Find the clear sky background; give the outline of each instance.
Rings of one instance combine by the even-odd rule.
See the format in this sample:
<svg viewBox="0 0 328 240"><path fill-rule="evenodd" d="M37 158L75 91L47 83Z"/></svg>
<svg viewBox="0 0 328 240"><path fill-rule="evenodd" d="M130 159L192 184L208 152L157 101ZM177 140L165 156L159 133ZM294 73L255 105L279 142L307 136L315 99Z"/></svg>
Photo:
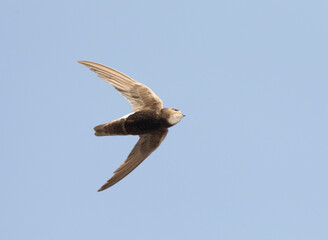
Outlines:
<svg viewBox="0 0 328 240"><path fill-rule="evenodd" d="M265 1L72 1L68 0L48 1L2 1L0 12L1 23L0 52L1 147L0 190L0 239L13 240L159 239L291 240L328 240L328 175L328 106L328 1L304 1L283 0ZM177 108L188 116L171 129L167 137L160 147L124 180L104 192L98 193L97 189L111 177L113 172L125 159L137 140L136 136L96 138L92 128L131 112L131 106L116 90L85 67L77 63L78 59L98 62L114 68L149 86L164 101L164 106Z"/></svg>

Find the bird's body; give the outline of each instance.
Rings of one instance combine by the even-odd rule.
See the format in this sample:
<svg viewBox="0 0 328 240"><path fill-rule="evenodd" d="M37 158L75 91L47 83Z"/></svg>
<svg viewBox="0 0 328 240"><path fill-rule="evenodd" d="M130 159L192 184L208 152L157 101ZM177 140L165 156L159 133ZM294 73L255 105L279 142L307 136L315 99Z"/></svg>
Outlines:
<svg viewBox="0 0 328 240"><path fill-rule="evenodd" d="M162 109L163 110L159 112L151 110L143 110L130 114L126 117L123 117L119 119L112 121L108 123L97 126L94 128L96 136L104 136L127 135L139 135L148 134L154 131L166 129L172 126L163 115L162 112L166 110Z"/></svg>
<svg viewBox="0 0 328 240"><path fill-rule="evenodd" d="M133 106L133 112L119 119L111 121L107 123L99 125L94 128L96 136L112 136L139 135L139 139L126 160L114 173L114 176L107 181L98 191L104 190L110 187L122 179L133 170L159 146L166 136L168 128L179 122L184 116L179 110L172 108L162 108L162 102L159 97L146 86L119 72L103 65L97 63L86 61L80 61L78 62L88 67L93 71L97 73L99 77L103 79L115 87Z"/></svg>

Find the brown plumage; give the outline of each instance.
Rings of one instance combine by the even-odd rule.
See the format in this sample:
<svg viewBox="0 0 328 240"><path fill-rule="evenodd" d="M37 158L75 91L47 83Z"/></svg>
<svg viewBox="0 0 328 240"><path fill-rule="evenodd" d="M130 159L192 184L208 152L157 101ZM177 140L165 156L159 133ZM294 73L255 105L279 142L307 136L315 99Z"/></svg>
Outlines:
<svg viewBox="0 0 328 240"><path fill-rule="evenodd" d="M184 116L179 110L172 108L162 108L163 105L161 100L150 88L115 70L97 63L86 61L78 61L98 74L98 76L116 88L132 105L133 109L132 113L119 119L103 124L99 125L94 128L96 136L134 135L139 135L138 141L127 158L114 173L114 174L98 191L105 190L118 182L126 176L133 170L159 146L166 136L168 132L168 128L179 122Z"/></svg>

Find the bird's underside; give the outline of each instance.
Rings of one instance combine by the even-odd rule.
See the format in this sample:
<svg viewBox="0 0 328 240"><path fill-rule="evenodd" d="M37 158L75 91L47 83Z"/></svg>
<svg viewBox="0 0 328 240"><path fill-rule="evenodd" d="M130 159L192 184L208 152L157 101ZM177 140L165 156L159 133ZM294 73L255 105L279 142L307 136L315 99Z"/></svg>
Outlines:
<svg viewBox="0 0 328 240"><path fill-rule="evenodd" d="M95 127L96 135L99 136L114 135L139 135L139 139L127 158L114 173L114 175L97 191L102 191L114 185L126 176L133 170L155 150L159 146L166 136L168 132L167 127L158 127L148 131L140 132L128 132L127 129L129 126L127 122L130 117L120 119ZM148 87L121 73L113 69L97 63L86 61L79 61L79 63L86 66L98 74L98 76L116 88L131 104L133 108L133 115L139 112L148 111L159 114L162 108L162 102L158 96ZM113 131L114 127L118 131L117 134Z"/></svg>

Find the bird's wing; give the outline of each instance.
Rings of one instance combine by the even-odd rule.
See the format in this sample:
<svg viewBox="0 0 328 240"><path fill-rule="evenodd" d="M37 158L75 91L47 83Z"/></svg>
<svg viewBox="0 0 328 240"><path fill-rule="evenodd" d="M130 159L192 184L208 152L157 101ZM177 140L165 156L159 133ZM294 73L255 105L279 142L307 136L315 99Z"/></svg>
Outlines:
<svg viewBox="0 0 328 240"><path fill-rule="evenodd" d="M137 167L144 160L159 146L166 136L168 132L168 128L164 130L160 130L155 132L151 134L140 135L138 141L125 161L121 165L117 170L115 170L114 174L98 191L102 191L112 186L121 180Z"/></svg>
<svg viewBox="0 0 328 240"><path fill-rule="evenodd" d="M133 108L133 112L144 110L160 110L163 105L161 99L149 88L133 79L118 71L103 65L96 63L88 61L78 61L78 63L82 64L89 68L98 74L98 76L113 86L132 104Z"/></svg>

